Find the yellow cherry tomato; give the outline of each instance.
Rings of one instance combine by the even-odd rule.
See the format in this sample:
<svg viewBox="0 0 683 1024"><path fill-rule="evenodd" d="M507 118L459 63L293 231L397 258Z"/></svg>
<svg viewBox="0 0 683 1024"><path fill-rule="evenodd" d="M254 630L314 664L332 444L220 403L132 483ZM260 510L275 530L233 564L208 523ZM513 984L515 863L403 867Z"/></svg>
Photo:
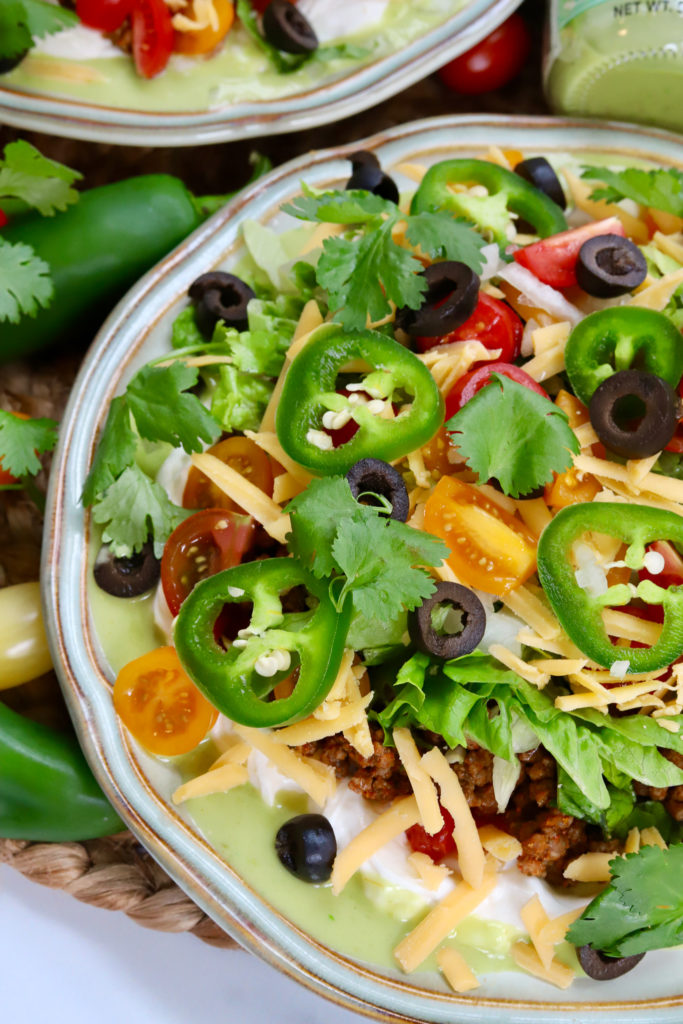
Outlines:
<svg viewBox="0 0 683 1024"><path fill-rule="evenodd" d="M210 24L196 31L175 31L173 51L179 53L191 56L196 56L209 53L222 41L230 30L234 20L234 8L231 0L213 0L213 6L216 16L216 25ZM196 4L191 0L190 6L182 11L183 15L192 20L197 19Z"/></svg>
<svg viewBox="0 0 683 1024"><path fill-rule="evenodd" d="M40 597L40 586L38 582L28 582L0 589L0 690L20 685L48 672L53 667L44 627Z"/></svg>

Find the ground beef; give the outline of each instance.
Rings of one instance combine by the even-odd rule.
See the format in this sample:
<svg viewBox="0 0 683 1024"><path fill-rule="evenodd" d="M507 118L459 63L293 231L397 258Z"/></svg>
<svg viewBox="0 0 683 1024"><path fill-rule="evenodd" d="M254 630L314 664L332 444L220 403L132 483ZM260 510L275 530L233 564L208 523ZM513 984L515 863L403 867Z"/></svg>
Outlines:
<svg viewBox="0 0 683 1024"><path fill-rule="evenodd" d="M671 816L678 822L683 822L683 786L678 786L666 788L652 787L635 782L634 789L638 796L663 803ZM683 768L683 755L679 754L674 751L661 749L660 752L679 768Z"/></svg>
<svg viewBox="0 0 683 1024"><path fill-rule="evenodd" d="M572 859L587 851L609 852L618 848L618 842L604 841L600 831L550 806L556 798L556 764L551 755L541 747L519 755L520 776L505 816L505 827L521 841L523 851L517 862L519 869L527 875L546 878L555 884L566 884L562 873ZM338 778L348 778L349 787L367 799L387 801L411 792L411 787L395 749L382 746L382 729L372 725L374 755L365 760L340 734L303 746L301 752L333 767ZM492 783L493 755L474 744L465 750L462 761L453 765L469 805L477 817L486 819L499 816ZM443 746L442 738L432 734L425 737L429 743ZM683 787L679 787L681 806L683 812Z"/></svg>

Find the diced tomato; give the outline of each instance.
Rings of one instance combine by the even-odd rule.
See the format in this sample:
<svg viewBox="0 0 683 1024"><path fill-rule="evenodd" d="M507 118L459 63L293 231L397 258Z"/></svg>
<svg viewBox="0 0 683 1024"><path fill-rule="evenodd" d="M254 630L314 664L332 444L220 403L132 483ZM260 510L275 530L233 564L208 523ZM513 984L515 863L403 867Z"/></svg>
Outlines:
<svg viewBox="0 0 683 1024"><path fill-rule="evenodd" d="M473 398L475 394L491 382L492 375L497 374L504 376L526 387L540 395L547 398L547 394L541 386L528 374L521 368L505 362L494 362L481 365L469 371L461 377L447 395L445 417L447 421Z"/></svg>
<svg viewBox="0 0 683 1024"><path fill-rule="evenodd" d="M433 835L428 834L423 826L418 824L413 826L406 831L406 837L414 852L426 853L435 863L439 863L447 856L456 852L456 845L453 837L454 821L451 815L444 807L440 806L444 822L443 826L440 831Z"/></svg>
<svg viewBox="0 0 683 1024"><path fill-rule="evenodd" d="M133 54L137 71L145 78L153 78L162 72L167 64L173 49L174 39L174 31L171 20L171 11L162 0L133 0L132 19L132 32Z"/></svg>
<svg viewBox="0 0 683 1024"><path fill-rule="evenodd" d="M625 230L621 222L615 217L591 223L541 240L514 252L515 261L529 270L542 282L556 288L569 287L577 283L575 268L581 246L589 239L600 235L613 234L625 237Z"/></svg>
<svg viewBox="0 0 683 1024"><path fill-rule="evenodd" d="M450 550L447 562L461 583L500 597L525 581L536 571L536 539L522 521L491 500L480 490L465 483L454 477L444 476L438 483L425 504L424 530L443 540Z"/></svg>
<svg viewBox="0 0 683 1024"><path fill-rule="evenodd" d="M133 0L76 0L76 13L83 24L91 28L104 32L113 32L119 28L131 13Z"/></svg>
<svg viewBox="0 0 683 1024"><path fill-rule="evenodd" d="M178 614L182 603L199 581L220 571L240 564L253 539L254 527L252 519L220 508L202 510L184 520L172 533L165 545L161 563L161 579L162 587L169 609L174 616Z"/></svg>
<svg viewBox="0 0 683 1024"><path fill-rule="evenodd" d="M523 332L523 323L514 311L505 303L484 293L480 292L477 306L474 312L464 324L444 336L435 338L419 336L417 342L420 351L424 352L436 346L464 340L479 340L489 351L500 350L499 360L510 363L519 356Z"/></svg>

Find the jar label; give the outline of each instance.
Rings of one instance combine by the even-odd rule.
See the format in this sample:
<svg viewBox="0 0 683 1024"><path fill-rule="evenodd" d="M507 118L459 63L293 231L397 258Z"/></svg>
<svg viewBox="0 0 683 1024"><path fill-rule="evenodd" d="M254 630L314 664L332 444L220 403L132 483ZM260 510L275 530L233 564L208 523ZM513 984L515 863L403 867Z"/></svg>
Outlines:
<svg viewBox="0 0 683 1024"><path fill-rule="evenodd" d="M585 12L593 8L608 5L612 7L614 18L622 18L638 14L683 14L683 2L679 0L553 0L554 16L553 20L557 28L561 29Z"/></svg>

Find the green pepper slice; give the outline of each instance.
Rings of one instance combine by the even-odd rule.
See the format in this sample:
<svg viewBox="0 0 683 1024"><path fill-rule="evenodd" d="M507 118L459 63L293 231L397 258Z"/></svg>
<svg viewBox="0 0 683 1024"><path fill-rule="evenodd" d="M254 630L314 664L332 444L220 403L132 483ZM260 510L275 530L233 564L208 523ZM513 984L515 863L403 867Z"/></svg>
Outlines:
<svg viewBox="0 0 683 1024"><path fill-rule="evenodd" d="M295 358L286 376L276 416L277 435L285 452L298 463L318 475L345 474L360 459L372 457L390 461L426 444L444 421L444 402L432 375L416 355L392 339L373 331L348 334L335 325L324 325ZM378 402L391 403L397 400L403 406L395 418L385 418L359 395L356 401L335 391L338 373L356 364L371 366L364 379L364 390ZM326 412L348 414L358 425L358 430L350 440L334 449L330 436L323 433L323 417Z"/></svg>
<svg viewBox="0 0 683 1024"><path fill-rule="evenodd" d="M545 237L567 230L568 225L561 208L545 194L514 173L489 162L475 159L457 159L439 162L428 170L413 198L411 206L411 214L439 210L450 210L456 215L471 221L481 230L490 231L495 241L504 248L509 242L506 231L510 221L510 213L516 214L531 224L538 235ZM475 196L467 192L455 193L448 186L458 184L468 185L473 184L483 185L488 191L488 196Z"/></svg>
<svg viewBox="0 0 683 1024"><path fill-rule="evenodd" d="M257 727L269 727L291 723L308 715L324 700L336 677L343 653L351 615L351 601L345 602L338 612L329 596L329 581L318 580L292 558L275 558L240 565L223 571L200 582L183 602L175 626L175 646L182 664L197 686L218 710L239 724ZM253 607L250 623L226 649L215 639L214 626L225 604L251 602ZM282 593L303 584L318 603L315 608L304 612L283 612L281 600ZM298 677L290 696L275 700L267 699L276 684L298 669Z"/></svg>
<svg viewBox="0 0 683 1024"><path fill-rule="evenodd" d="M590 314L573 329L566 344L565 353L566 370L574 392L584 404L588 404L597 387L616 372L633 368L647 371L665 379L675 390L683 373L683 335L663 313L634 306L624 306L601 310Z"/></svg>
<svg viewBox="0 0 683 1024"><path fill-rule="evenodd" d="M617 660L628 660L630 673L655 671L672 663L683 653L683 584L664 588L648 580L640 582L633 592L628 584L612 586L599 596L591 596L577 583L571 559L571 546L584 532L596 532L619 538L630 545L623 559L634 570L642 567L646 545L658 540L666 540L683 547L683 518L663 509L617 503L583 503L563 508L546 527L539 541L537 557L540 582L560 623L570 638L588 658L607 669ZM617 648L611 643L602 619L602 610L607 607L628 605L635 595L647 604L662 605L664 620L659 640L649 648Z"/></svg>

